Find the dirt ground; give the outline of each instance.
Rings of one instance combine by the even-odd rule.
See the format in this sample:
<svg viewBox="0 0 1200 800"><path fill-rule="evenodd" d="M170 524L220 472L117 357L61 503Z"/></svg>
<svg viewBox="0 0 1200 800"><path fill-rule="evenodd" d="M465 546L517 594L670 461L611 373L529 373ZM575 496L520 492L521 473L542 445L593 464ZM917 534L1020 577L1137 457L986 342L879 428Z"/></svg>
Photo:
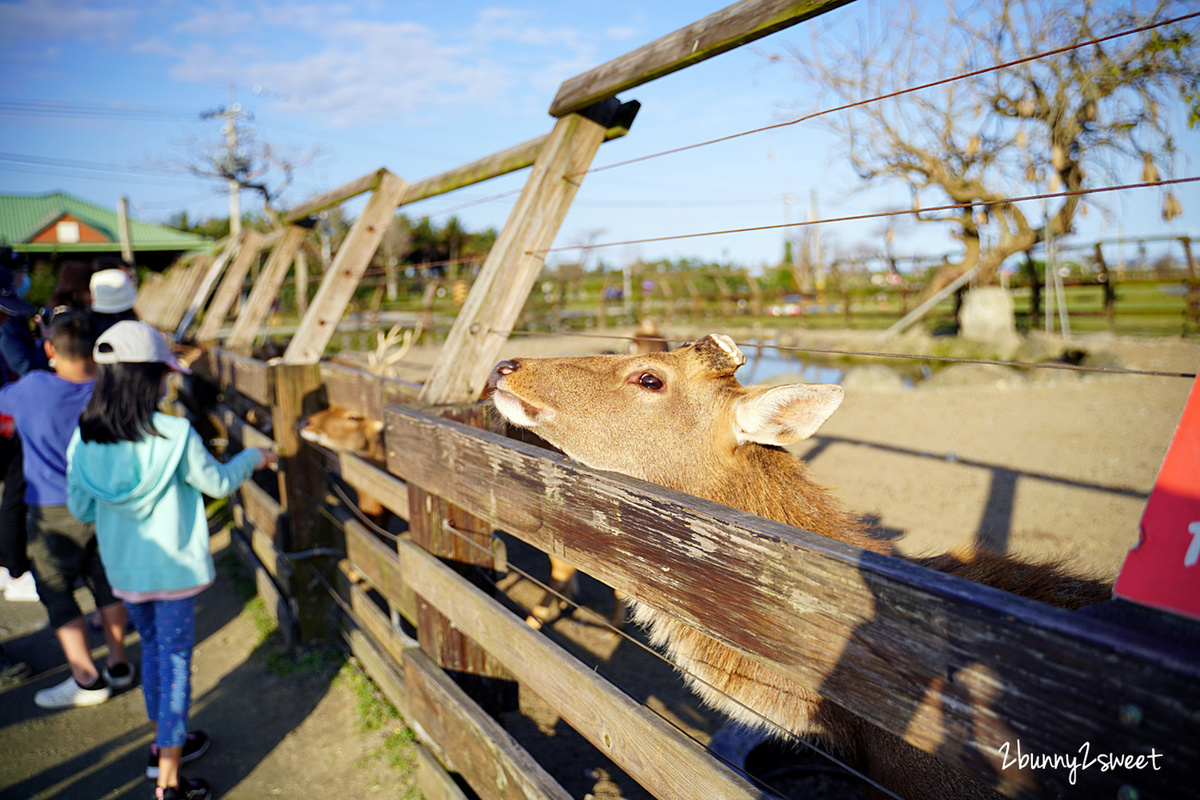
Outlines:
<svg viewBox="0 0 1200 800"><path fill-rule="evenodd" d="M396 800L405 796L403 775L387 766L381 754L383 731L363 732L352 689L337 677L339 661L333 660L285 671L272 663L273 646L264 645L234 579L241 567L223 535L213 539L218 560L218 580L198 601L191 727L206 730L212 739L210 751L183 771L207 779L220 797L230 800L259 800L270 797L299 797L338 800L349 797ZM0 799L9 800L141 800L154 797L153 782L143 778L152 730L146 719L140 683L96 707L51 711L35 707L33 693L63 681L68 674L40 603L8 603L0 598L0 637L9 656L32 664L35 675L17 686L0 688ZM130 634L128 653L135 663L141 657L136 635Z"/></svg>
<svg viewBox="0 0 1200 800"><path fill-rule="evenodd" d="M1140 375L1097 375L1045 370L1026 375L1003 367L953 366L912 388L868 365L836 364L848 393L843 405L814 438L793 448L848 507L874 518L905 553L930 552L980 541L1037 557L1062 558L1091 573L1113 577L1136 538L1138 521L1193 381ZM379 742L359 732L349 691L328 674L303 670L282 678L267 668L242 605L223 574L219 588L206 594L200 612L194 719L218 740L197 770L229 798L304 797L401 797L403 781L369 756ZM32 662L39 672L23 684L0 691L0 798L137 798L150 796L150 784L139 777L151 735L136 688L99 707L58 713L33 707L32 692L63 680L61 656L29 605L0 602L0 637L11 655ZM721 730L722 720L702 709L665 663L638 645L640 635L622 639L580 611L565 614L546 630L611 680L705 745ZM523 688L520 710L503 715L505 725L575 798L640 800L649 796L538 700L535 687ZM1200 342L1171 339L1143 340L1091 335L1073 342L1094 362L1134 369L1195 372L1200 365ZM619 349L620 340L522 337L512 339L501 356L578 354ZM806 346L877 351L889 348L868 333L799 334L793 343ZM585 578L580 599L606 616L612 606L612 592ZM542 597L539 589L512 572L501 583L518 600L530 606ZM545 560L514 539L509 556L545 581ZM416 378L431 355L419 348L408 361ZM675 343L709 331L666 329ZM853 797L843 785L810 796ZM726 331L742 342L753 341L760 331ZM767 379L786 381L786 366ZM817 782L840 780L818 772Z"/></svg>

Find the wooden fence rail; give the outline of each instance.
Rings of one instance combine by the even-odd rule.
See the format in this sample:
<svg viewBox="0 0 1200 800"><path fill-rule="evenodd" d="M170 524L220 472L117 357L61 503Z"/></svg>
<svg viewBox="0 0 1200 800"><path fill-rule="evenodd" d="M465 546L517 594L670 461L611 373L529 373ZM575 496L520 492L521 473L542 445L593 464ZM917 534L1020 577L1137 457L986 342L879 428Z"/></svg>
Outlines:
<svg viewBox="0 0 1200 800"><path fill-rule="evenodd" d="M1120 781L1151 797L1200 781L1200 739L1186 732L1200 730L1200 658L1176 642L1079 612L1066 612L622 476L586 469L554 453L403 404L385 405L387 471L355 457L307 449L332 474L407 518L414 488L557 556L821 694L1015 797L1114 795L1115 778L1096 768L1069 772L1005 763L1019 739L1025 752L1076 754L1085 742L1094 754L1157 754L1156 767ZM457 690L451 712L425 695L434 668L395 627L386 609L395 609L420 629L419 603L428 603L523 685L531 686L558 714L656 797L763 797L760 790L551 643L495 599L402 535L397 542L382 538L335 506L343 528L330 542L346 554L341 571L358 578L340 602L356 610L342 624L350 628L349 646L395 679L390 693L414 728L430 737L431 752L485 748L502 774L474 775L461 757L444 762L464 775L482 797L553 797L541 769L507 736L484 724L483 708ZM280 505L258 486L246 487L238 505L245 551L259 572L258 585L287 626L303 625L292 591L311 584L280 546ZM399 384L361 395L362 376L347 368L325 367L322 391L366 413L385 394L411 397L412 387ZM241 376L253 371L245 361L218 351L209 363L239 365ZM260 444L262 435L243 423L231 440ZM383 606L363 600L367 588L385 601Z"/></svg>

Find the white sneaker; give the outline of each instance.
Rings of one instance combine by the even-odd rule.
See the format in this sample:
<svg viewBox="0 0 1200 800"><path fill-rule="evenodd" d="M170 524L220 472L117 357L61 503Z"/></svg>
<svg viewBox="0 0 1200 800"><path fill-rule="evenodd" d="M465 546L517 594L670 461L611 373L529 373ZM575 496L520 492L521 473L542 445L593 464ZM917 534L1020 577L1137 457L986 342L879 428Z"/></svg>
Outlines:
<svg viewBox="0 0 1200 800"><path fill-rule="evenodd" d="M0 591L6 591L8 587L12 582L12 577L8 568L4 567L0 567Z"/></svg>
<svg viewBox="0 0 1200 800"><path fill-rule="evenodd" d="M111 695L111 689L106 685L101 688L92 690L85 689L76 682L73 677L68 677L66 681L56 686L37 692L34 697L35 704L42 708L53 709L96 705L107 701Z"/></svg>
<svg viewBox="0 0 1200 800"><path fill-rule="evenodd" d="M10 602L38 602L40 598L37 591L34 577L32 571L27 571L19 577L12 580L5 590L5 599Z"/></svg>

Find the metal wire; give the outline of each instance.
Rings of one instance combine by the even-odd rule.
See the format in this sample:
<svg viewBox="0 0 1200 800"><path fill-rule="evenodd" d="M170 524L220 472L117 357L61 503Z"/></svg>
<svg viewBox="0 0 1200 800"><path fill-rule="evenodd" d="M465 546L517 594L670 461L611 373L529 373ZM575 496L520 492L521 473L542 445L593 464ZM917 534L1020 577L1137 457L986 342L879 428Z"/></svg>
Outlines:
<svg viewBox="0 0 1200 800"><path fill-rule="evenodd" d="M826 115L862 106L962 80L983 75L992 72L1109 41L1195 18L1200 16L1200 11L1066 46L943 79L808 114L795 119L668 150L564 175L566 180L593 172L602 171L730 140L793 125Z"/></svg>
<svg viewBox="0 0 1200 800"><path fill-rule="evenodd" d="M525 251L526 255L544 256L549 253L573 250L589 250L597 248L678 240L710 236L752 232L900 216L923 212L958 210L1031 201L1097 194L1141 188L1166 186L1200 181L1200 176L1167 180L1063 191L964 203L919 208L878 212L814 220L731 229L726 229L620 241L568 245Z"/></svg>

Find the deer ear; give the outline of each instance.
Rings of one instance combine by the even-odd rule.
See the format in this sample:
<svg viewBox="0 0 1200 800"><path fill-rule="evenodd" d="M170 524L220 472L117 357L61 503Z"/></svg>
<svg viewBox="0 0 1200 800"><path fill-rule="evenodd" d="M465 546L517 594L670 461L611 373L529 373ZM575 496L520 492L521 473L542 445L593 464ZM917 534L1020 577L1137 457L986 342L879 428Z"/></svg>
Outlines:
<svg viewBox="0 0 1200 800"><path fill-rule="evenodd" d="M769 445L784 445L803 440L814 434L843 401L844 393L840 386L820 384L791 384L767 389L750 389L735 404L735 435L739 444L754 442Z"/></svg>

